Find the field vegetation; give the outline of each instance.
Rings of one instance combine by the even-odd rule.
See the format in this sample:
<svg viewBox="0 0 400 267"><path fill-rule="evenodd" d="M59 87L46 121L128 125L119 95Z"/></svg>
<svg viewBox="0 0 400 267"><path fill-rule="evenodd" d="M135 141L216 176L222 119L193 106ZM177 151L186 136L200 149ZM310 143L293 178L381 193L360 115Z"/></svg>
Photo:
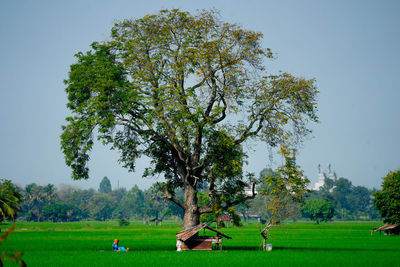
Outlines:
<svg viewBox="0 0 400 267"><path fill-rule="evenodd" d="M338 266L400 266L400 236L386 236L376 233L371 237L371 228L379 226L381 222L341 222L316 224L309 222L300 222L275 226L270 231L271 235L269 242L273 244L273 250L269 252L260 250L261 238L259 231L262 226L257 223L249 223L239 228L227 228L220 230L234 239L223 241L223 251L195 251L175 252L175 234L181 230L181 225L174 222L164 222L160 225L151 224L146 225L141 222L131 222L129 226L120 227L118 221L98 222L86 222L53 223L45 222L38 223L26 222L17 222L17 228L7 240L2 244L1 249L7 253L18 251L24 251L23 260L30 266L173 266L177 265L186 266ZM128 253L116 252L111 251L111 244L115 238L120 239L120 245L125 246L131 249ZM3 231L11 225L1 225ZM13 266L12 263L6 262L7 266Z"/></svg>

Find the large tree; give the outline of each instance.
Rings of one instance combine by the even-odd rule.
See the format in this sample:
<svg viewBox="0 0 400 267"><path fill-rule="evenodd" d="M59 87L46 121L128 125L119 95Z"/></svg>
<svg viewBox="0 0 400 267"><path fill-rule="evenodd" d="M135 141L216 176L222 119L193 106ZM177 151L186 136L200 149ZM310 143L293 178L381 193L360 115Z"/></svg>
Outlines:
<svg viewBox="0 0 400 267"><path fill-rule="evenodd" d="M287 73L272 75L265 71L265 61L274 57L270 50L262 48L262 33L243 29L240 25L222 22L215 11L204 11L195 15L177 10L163 10L156 14L137 19L117 22L112 29L110 40L101 43L93 42L91 51L77 54L77 63L71 65L66 90L72 115L67 118L67 125L63 127L61 142L67 165L72 167L72 179L87 179L89 175L87 165L96 130L98 139L120 151L120 161L133 172L136 159L144 154L152 160L144 175L150 176L163 174L166 180L164 187L166 197L184 209L183 229L198 224L200 215L218 209L226 209L246 199L244 189L250 183L242 170L247 155L242 146L247 142L263 141L271 147L281 146L287 148L297 144L308 132L307 122L316 120L316 98L317 92L313 79L299 78ZM201 189L208 191L210 200L207 206L198 206L197 192ZM184 202L180 201L173 196L175 188L184 188Z"/></svg>
<svg viewBox="0 0 400 267"><path fill-rule="evenodd" d="M384 219L385 222L391 223L395 223L400 224L400 168L399 170L391 172L383 178L382 189L373 193L374 199L374 204L376 208Z"/></svg>

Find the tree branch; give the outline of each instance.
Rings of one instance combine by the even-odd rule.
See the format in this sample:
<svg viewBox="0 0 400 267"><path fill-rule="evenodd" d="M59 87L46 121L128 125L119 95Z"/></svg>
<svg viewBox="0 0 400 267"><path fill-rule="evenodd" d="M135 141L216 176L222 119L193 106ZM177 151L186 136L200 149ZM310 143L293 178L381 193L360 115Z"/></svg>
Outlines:
<svg viewBox="0 0 400 267"><path fill-rule="evenodd" d="M222 102L223 102L224 106L224 108L223 108L221 117L213 120L212 122L215 124L216 124L220 122L225 119L226 116L227 104L223 95L221 94L219 94Z"/></svg>
<svg viewBox="0 0 400 267"><path fill-rule="evenodd" d="M199 208L199 212L200 214L211 213L212 211L211 207L209 206L204 206L206 207L201 207Z"/></svg>
<svg viewBox="0 0 400 267"><path fill-rule="evenodd" d="M216 100L217 92L217 87L216 82L213 76L213 74L211 78L212 86L212 92L210 100L207 107L206 111L204 115L205 119L209 119L208 118L211 112L213 106Z"/></svg>
<svg viewBox="0 0 400 267"><path fill-rule="evenodd" d="M252 188L252 195L250 196L245 197L244 199L236 200L230 203L227 208L235 206L245 201L250 199L254 199L257 194L255 192L255 187L256 183L254 182L253 181Z"/></svg>
<svg viewBox="0 0 400 267"><path fill-rule="evenodd" d="M184 209L184 204L182 203L172 195L169 191L166 182L164 185L164 191L163 193L165 197L169 200L173 202L183 209L184 211L185 207Z"/></svg>

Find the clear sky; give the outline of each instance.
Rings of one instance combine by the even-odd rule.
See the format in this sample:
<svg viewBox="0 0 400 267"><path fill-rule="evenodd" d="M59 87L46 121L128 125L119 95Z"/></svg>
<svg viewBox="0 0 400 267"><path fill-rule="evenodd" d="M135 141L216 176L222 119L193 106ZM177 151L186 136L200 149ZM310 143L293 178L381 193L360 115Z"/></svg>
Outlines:
<svg viewBox="0 0 400 267"><path fill-rule="evenodd" d="M65 164L60 148L61 127L69 113L66 107L67 101L63 81L67 77L69 66L75 62L74 54L80 51L87 51L92 41L102 41L107 39L114 21L129 18L139 18L165 8L178 8L192 12L197 10L214 8L219 10L224 21L241 24L244 28L262 32L264 36L264 46L272 49L279 58L266 66L273 72L280 70L309 78L316 78L319 91L319 124L312 125L313 137L308 139L299 151L298 162L313 183L317 180L317 167L319 163L326 170L329 162L340 177L349 178L355 186L380 187L382 177L390 171L400 168L400 49L400 1L298 1L235 0L169 1L154 0L140 1L84 1L22 1L2 0L0 7L0 178L7 178L23 186L33 182L40 184L74 184L85 188L89 187L98 188L101 179L106 175L111 181L114 188L118 184L129 189L135 184L144 189L157 180L140 178L148 160L140 159L136 173L129 173L117 163L118 155L98 143L91 154L89 181L73 182L70 177L70 170ZM271 165L265 148L257 145L257 150L251 154L247 170L258 173L262 169Z"/></svg>

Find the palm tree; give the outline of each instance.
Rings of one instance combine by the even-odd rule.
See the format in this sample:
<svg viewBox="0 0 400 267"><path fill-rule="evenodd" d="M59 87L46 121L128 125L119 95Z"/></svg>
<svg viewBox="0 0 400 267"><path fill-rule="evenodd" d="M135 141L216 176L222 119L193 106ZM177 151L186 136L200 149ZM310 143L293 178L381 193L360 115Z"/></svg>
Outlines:
<svg viewBox="0 0 400 267"><path fill-rule="evenodd" d="M17 190L15 186L8 180L2 180L4 179L0 180L0 221L2 221L8 219L14 221L16 213L16 212L20 210L21 206L21 195Z"/></svg>
<svg viewBox="0 0 400 267"><path fill-rule="evenodd" d="M44 206L54 203L57 196L55 185L49 184L46 186L40 186L34 183L25 186L25 201L24 201L27 206L27 208L34 216L33 218L38 221L41 221L41 212Z"/></svg>
<svg viewBox="0 0 400 267"><path fill-rule="evenodd" d="M5 233L0 236L0 245L5 241L10 234L14 231L15 227L15 222L16 212L21 209L21 195L11 181L2 179L0 179L0 222L7 219L12 220L13 224L9 227ZM0 266L3 266L3 261L13 261L17 263L21 266L26 266L26 263L22 260L21 255L22 257L22 252L18 252L9 255L4 251L0 256Z"/></svg>

